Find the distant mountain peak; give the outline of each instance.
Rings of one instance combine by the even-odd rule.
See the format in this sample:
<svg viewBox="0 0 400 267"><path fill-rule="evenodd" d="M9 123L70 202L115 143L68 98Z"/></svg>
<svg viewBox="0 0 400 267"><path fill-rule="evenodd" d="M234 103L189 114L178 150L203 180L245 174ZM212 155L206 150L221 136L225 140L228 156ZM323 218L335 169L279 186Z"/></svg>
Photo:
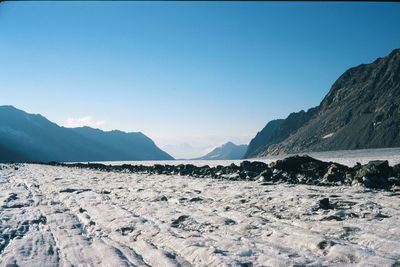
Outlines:
<svg viewBox="0 0 400 267"><path fill-rule="evenodd" d="M220 146L215 148L210 152L204 156L196 159L207 160L231 160L244 158L243 157L247 149L247 145L237 145L230 141Z"/></svg>

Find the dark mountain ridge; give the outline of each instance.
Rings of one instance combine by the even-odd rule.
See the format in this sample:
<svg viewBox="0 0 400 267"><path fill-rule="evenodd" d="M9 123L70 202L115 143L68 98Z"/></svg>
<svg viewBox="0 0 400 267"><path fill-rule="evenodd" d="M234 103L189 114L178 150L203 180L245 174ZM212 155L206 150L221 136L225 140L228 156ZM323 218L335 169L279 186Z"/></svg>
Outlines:
<svg viewBox="0 0 400 267"><path fill-rule="evenodd" d="M246 157L255 157L271 155L299 153L303 152L375 148L394 147L400 147L400 49L396 49L387 56L376 60L369 64L364 64L351 68L342 74L335 82L328 93L322 101L320 105L305 112L303 111L289 115L276 130L266 134L261 131L250 143L249 149L246 153ZM251 146L252 142L258 146Z"/></svg>
<svg viewBox="0 0 400 267"><path fill-rule="evenodd" d="M119 131L114 131L106 132L101 130L88 127L74 128L69 128L61 127L40 115L29 114L23 111L10 106L0 106L0 162L50 161L102 161L125 160L164 160L173 159L170 155L159 149L150 138L141 133L126 133Z"/></svg>

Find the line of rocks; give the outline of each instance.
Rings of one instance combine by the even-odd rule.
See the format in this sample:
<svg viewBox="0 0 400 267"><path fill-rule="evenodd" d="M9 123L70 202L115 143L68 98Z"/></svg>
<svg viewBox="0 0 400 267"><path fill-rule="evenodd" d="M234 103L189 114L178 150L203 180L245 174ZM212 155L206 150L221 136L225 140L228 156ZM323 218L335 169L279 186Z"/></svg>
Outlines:
<svg viewBox="0 0 400 267"><path fill-rule="evenodd" d="M400 164L390 167L388 161L376 160L363 165L359 164L351 167L332 162L326 162L318 160L306 155L302 156L293 156L268 164L262 162L252 161L243 161L239 165L233 164L226 166L219 165L214 167L206 166L196 166L191 164L169 165L156 164L151 166L123 164L124 165L107 165L96 163L75 163L67 164L55 162L49 162L48 165L73 167L93 169L103 171L156 174L189 176L193 177L202 178L206 177L218 179L259 181L263 184L283 183L315 185L323 186L344 185L352 185L359 184L368 188L381 189L389 189L394 186L400 186Z"/></svg>

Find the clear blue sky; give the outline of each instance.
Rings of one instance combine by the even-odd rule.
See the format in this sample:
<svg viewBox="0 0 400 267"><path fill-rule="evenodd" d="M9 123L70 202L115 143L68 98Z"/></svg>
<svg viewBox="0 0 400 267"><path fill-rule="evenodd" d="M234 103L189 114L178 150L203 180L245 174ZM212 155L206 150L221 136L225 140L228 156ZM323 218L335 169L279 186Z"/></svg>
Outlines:
<svg viewBox="0 0 400 267"><path fill-rule="evenodd" d="M341 3L199 2L45 2L6 2L0 4L0 56L1 104L10 104L32 113L39 113L61 125L91 124L104 129L119 129L127 131L142 131L176 156L195 156L189 151L179 155L179 147L190 145L199 151L229 140L245 144L271 119L287 117L288 113L317 106L338 76L350 67L363 63L368 63L400 46L400 3Z"/></svg>

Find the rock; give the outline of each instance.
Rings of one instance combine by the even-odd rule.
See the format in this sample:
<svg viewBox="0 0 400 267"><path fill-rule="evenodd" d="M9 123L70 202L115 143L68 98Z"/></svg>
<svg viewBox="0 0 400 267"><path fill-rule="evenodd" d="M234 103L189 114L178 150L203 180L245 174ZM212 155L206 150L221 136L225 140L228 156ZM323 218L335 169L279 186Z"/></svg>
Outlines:
<svg viewBox="0 0 400 267"><path fill-rule="evenodd" d="M362 165L360 169L357 171L357 175L355 176L360 177L374 175L378 175L382 176L387 177L391 174L392 171L387 160L374 160L376 161L371 161L366 164L367 165Z"/></svg>
<svg viewBox="0 0 400 267"><path fill-rule="evenodd" d="M335 215L331 215L326 217L325 217L320 220L321 221L330 221L334 220L339 221L343 221L343 218L339 216Z"/></svg>
<svg viewBox="0 0 400 267"><path fill-rule="evenodd" d="M324 183L329 184L340 182L345 182L346 178L346 172L348 168L345 166L334 163L333 163L328 166L327 170L324 175L323 174L322 180Z"/></svg>
<svg viewBox="0 0 400 267"><path fill-rule="evenodd" d="M389 184L388 178L391 174L392 170L387 161L376 160L378 161L372 161L362 166L357 171L354 178L360 183L369 188L380 189L386 189L390 187L390 182Z"/></svg>
<svg viewBox="0 0 400 267"><path fill-rule="evenodd" d="M166 196L162 195L157 197L156 196L155 201L168 201L168 198Z"/></svg>
<svg viewBox="0 0 400 267"><path fill-rule="evenodd" d="M233 181L237 181L241 179L241 178L240 174L236 173L232 174L225 174L220 176L221 178Z"/></svg>
<svg viewBox="0 0 400 267"><path fill-rule="evenodd" d="M392 185L396 186L400 186L400 177L389 177L388 180L389 184Z"/></svg>
<svg viewBox="0 0 400 267"><path fill-rule="evenodd" d="M191 216L186 215L182 215L180 216L176 219L172 221L171 226L172 227L176 228L180 226L179 225L190 217Z"/></svg>
<svg viewBox="0 0 400 267"><path fill-rule="evenodd" d="M395 164L397 165L394 165L392 169L393 173L393 177L394 176L398 178L400 178L400 164Z"/></svg>
<svg viewBox="0 0 400 267"><path fill-rule="evenodd" d="M365 177L362 177L362 183L365 187L369 188L380 189L387 189L389 186L390 185L388 179L384 177L374 176L369 176Z"/></svg>
<svg viewBox="0 0 400 267"><path fill-rule="evenodd" d="M334 245L335 245L335 242L331 241L324 240L320 242L317 245L318 248L322 250L326 250L325 249Z"/></svg>
<svg viewBox="0 0 400 267"><path fill-rule="evenodd" d="M155 164L153 167L153 168L155 171L155 173L160 174L162 174L164 172L165 168L166 167L160 164Z"/></svg>
<svg viewBox="0 0 400 267"><path fill-rule="evenodd" d="M194 202L203 201L203 198L199 197L194 197L189 200L190 202Z"/></svg>
<svg viewBox="0 0 400 267"><path fill-rule="evenodd" d="M198 167L194 165L190 164L187 164L185 165L182 164L177 166L179 166L179 174L182 175L190 175L194 173L196 172L194 171L196 171Z"/></svg>
<svg viewBox="0 0 400 267"><path fill-rule="evenodd" d="M239 173L239 177L241 180L245 180L247 177L247 176L246 172L242 171L240 172Z"/></svg>
<svg viewBox="0 0 400 267"><path fill-rule="evenodd" d="M248 180L257 181L265 185L273 183L279 183L300 184L329 186L334 185L362 185L369 188L380 189L388 189L394 186L400 186L400 164L390 167L387 161L372 161L364 165L358 164L351 168L337 163L321 161L306 155L301 156L297 155L282 159L268 165L262 162L252 161L242 161L239 166L232 164L227 166L219 165L212 167L207 165L199 167L192 164L166 165L156 164L152 166L134 165L127 164L116 166L93 163L84 164L80 163L64 164L61 166L84 168L106 171L128 172L154 174L177 175L191 176L198 178L210 177L216 179L225 179L234 181L241 180ZM71 193L76 191L77 195L85 191L67 188L61 191ZM112 191L103 191L105 195Z"/></svg>
<svg viewBox="0 0 400 267"><path fill-rule="evenodd" d="M267 164L266 163L254 161L255 162L246 161L242 161L239 167L241 171L249 172L250 173L254 173L257 175L269 168Z"/></svg>
<svg viewBox="0 0 400 267"><path fill-rule="evenodd" d="M237 224L236 221L233 220L229 218L228 218L224 220L224 224L227 225L233 225Z"/></svg>
<svg viewBox="0 0 400 267"><path fill-rule="evenodd" d="M78 194L84 192L91 191L91 189L85 188L81 189L69 188L64 188L66 189L62 189L58 192L63 193L72 193L76 192L76 194Z"/></svg>
<svg viewBox="0 0 400 267"><path fill-rule="evenodd" d="M271 169L268 169L266 170L261 173L256 177L255 176L255 180L259 181L260 182L264 182L271 181L272 179L273 173Z"/></svg>
<svg viewBox="0 0 400 267"><path fill-rule="evenodd" d="M319 202L319 208L324 209L324 210L331 209L332 207L330 203L329 198L322 198L324 199L320 199Z"/></svg>
<svg viewBox="0 0 400 267"><path fill-rule="evenodd" d="M296 155L297 156L293 156L280 160L276 161L275 163L271 164L271 167L281 170L293 172L301 172L303 173L312 171L316 172L317 171L326 169L329 165L329 163L318 160L306 155L302 156Z"/></svg>
<svg viewBox="0 0 400 267"><path fill-rule="evenodd" d="M252 171L244 171L244 172L246 175L246 179L251 180L253 180L254 177L258 176L259 173Z"/></svg>
<svg viewBox="0 0 400 267"><path fill-rule="evenodd" d="M125 236L133 232L134 231L134 227L132 226L126 226L122 227L115 230L121 234L121 235Z"/></svg>
<svg viewBox="0 0 400 267"><path fill-rule="evenodd" d="M253 253L252 249L248 248L247 248L245 249L244 249L238 253L238 256L245 257L250 257Z"/></svg>

